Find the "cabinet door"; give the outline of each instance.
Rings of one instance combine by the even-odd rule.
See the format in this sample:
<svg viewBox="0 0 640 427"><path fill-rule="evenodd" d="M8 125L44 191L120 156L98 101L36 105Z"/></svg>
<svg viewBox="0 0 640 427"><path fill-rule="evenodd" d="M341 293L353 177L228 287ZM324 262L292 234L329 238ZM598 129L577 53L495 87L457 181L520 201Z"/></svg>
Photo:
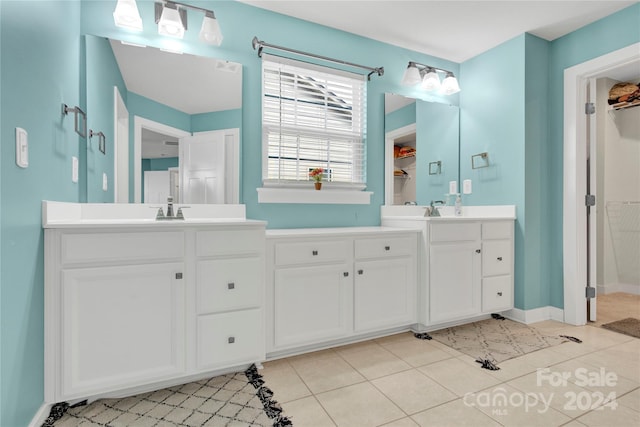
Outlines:
<svg viewBox="0 0 640 427"><path fill-rule="evenodd" d="M480 314L480 261L481 253L479 243L466 243L462 244L431 244L429 264L430 296L430 317L431 323L435 323L458 319Z"/></svg>
<svg viewBox="0 0 640 427"><path fill-rule="evenodd" d="M381 329L415 323L416 292L415 271L415 265L412 258L399 258L395 259L360 262L356 263L354 291L354 329L358 332Z"/></svg>
<svg viewBox="0 0 640 427"><path fill-rule="evenodd" d="M351 267L346 264L280 269L275 271L274 290L274 339L276 348L282 348L305 344L310 344L346 336L351 328L350 319L352 314L351 305L352 286Z"/></svg>
<svg viewBox="0 0 640 427"><path fill-rule="evenodd" d="M184 271L181 263L62 270L62 393L65 398L87 395L93 392L105 392L174 376L184 372L184 344L185 288L179 273Z"/></svg>

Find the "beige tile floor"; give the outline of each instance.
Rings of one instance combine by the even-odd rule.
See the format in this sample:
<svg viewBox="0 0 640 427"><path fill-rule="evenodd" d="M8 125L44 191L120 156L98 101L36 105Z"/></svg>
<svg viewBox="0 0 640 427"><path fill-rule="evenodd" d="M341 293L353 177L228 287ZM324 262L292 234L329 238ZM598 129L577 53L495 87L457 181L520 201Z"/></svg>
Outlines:
<svg viewBox="0 0 640 427"><path fill-rule="evenodd" d="M470 357L435 341L419 340L406 333L265 363L261 373L295 427L343 426L347 427L374 426L562 426L640 426L640 339L635 338L592 326L573 327L559 322L547 321L533 325L550 334L564 334L582 338L583 344L569 342L503 362L499 371L484 370Z"/></svg>
<svg viewBox="0 0 640 427"><path fill-rule="evenodd" d="M606 294L599 294L597 297L597 312L596 321L589 324L600 326L604 324L630 317L640 318L640 295L636 295L620 292Z"/></svg>

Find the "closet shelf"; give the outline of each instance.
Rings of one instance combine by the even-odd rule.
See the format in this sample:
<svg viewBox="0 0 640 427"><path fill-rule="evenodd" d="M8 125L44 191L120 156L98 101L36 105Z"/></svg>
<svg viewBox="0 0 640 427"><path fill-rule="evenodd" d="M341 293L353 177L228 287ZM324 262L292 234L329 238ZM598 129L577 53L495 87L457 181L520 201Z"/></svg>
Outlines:
<svg viewBox="0 0 640 427"><path fill-rule="evenodd" d="M610 105L608 110L617 110L629 108L634 107L640 105L640 99L636 99L636 100L629 102L622 102Z"/></svg>
<svg viewBox="0 0 640 427"><path fill-rule="evenodd" d="M411 153L404 155L396 157L394 158L397 160L402 159L411 158L416 156L416 152L411 152Z"/></svg>

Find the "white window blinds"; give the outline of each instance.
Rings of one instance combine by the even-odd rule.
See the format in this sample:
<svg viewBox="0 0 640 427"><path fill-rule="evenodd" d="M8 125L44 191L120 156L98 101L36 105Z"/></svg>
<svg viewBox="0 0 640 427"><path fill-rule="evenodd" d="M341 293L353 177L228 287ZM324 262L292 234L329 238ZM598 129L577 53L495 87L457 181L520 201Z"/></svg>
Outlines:
<svg viewBox="0 0 640 427"><path fill-rule="evenodd" d="M324 168L324 181L331 186L350 187L362 189L366 186L365 161L366 97L364 76L354 74L276 57L263 55L263 180L265 186L292 185L310 180L309 171L315 168Z"/></svg>

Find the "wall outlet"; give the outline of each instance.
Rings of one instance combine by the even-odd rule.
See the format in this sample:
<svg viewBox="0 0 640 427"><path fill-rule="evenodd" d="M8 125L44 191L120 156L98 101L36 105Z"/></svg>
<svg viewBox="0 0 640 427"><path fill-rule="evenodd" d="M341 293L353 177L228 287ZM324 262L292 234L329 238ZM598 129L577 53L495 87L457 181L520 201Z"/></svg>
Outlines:
<svg viewBox="0 0 640 427"><path fill-rule="evenodd" d="M472 194L472 181L469 179L467 179L463 181L463 194Z"/></svg>

